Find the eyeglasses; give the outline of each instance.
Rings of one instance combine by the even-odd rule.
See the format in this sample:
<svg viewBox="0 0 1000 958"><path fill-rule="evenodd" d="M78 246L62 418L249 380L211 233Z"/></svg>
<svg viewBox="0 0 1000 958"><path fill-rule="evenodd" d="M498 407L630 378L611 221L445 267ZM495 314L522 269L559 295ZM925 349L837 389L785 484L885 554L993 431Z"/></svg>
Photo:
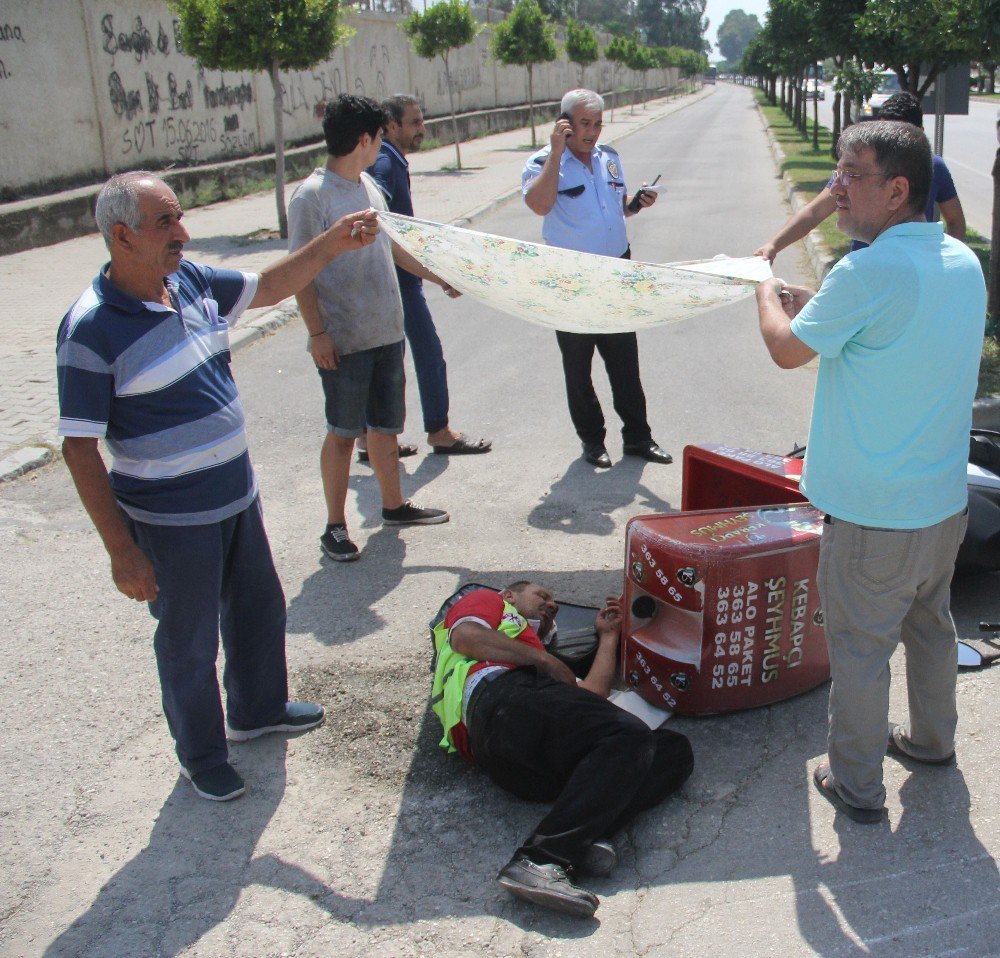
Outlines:
<svg viewBox="0 0 1000 958"><path fill-rule="evenodd" d="M850 186L853 182L867 176L881 176L884 178L890 178L893 174L877 171L865 173L855 173L837 168L832 171L830 180L827 187L831 188L839 184L846 188Z"/></svg>

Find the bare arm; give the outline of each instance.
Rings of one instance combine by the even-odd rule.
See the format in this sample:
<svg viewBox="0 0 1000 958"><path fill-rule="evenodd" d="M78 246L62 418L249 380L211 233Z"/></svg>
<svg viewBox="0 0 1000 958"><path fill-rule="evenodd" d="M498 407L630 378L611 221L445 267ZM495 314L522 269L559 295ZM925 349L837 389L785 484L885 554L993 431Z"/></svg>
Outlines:
<svg viewBox="0 0 1000 958"><path fill-rule="evenodd" d="M802 239L836 210L836 200L828 188L824 188L813 200L793 215L769 241L754 251L754 255L762 256L772 263L778 252L791 244Z"/></svg>
<svg viewBox="0 0 1000 958"><path fill-rule="evenodd" d="M565 151L567 138L572 131L570 122L561 118L556 123L550 138L551 150L545 161L539 176L532 180L524 197L526 205L536 214L542 216L547 215L555 204L558 193L558 181L562 155Z"/></svg>
<svg viewBox="0 0 1000 958"><path fill-rule="evenodd" d="M326 330L319 309L318 294L314 283L310 281L300 290L295 295L300 312L310 337L308 345L310 353L317 368L335 370L339 362L339 354L332 338Z"/></svg>
<svg viewBox="0 0 1000 958"><path fill-rule="evenodd" d="M298 292L315 277L320 270L341 253L361 248L372 243L379 229L374 211L367 210L343 216L327 230L296 251L265 268L260 274L258 287L249 308L255 308L273 305Z"/></svg>
<svg viewBox="0 0 1000 958"><path fill-rule="evenodd" d="M761 335L773 360L779 367L787 369L796 368L803 365L815 356L816 352L795 336L790 327L790 321L815 293L803 287L790 286L779 279L770 279L758 284L756 294ZM785 298L781 296L782 291L787 291Z"/></svg>
<svg viewBox="0 0 1000 958"><path fill-rule="evenodd" d="M571 669L557 658L542 650L478 623L469 621L460 623L451 630L449 639L453 649L460 654L477 661L490 661L507 663L517 666L533 666L553 678L571 684L576 684L576 678Z"/></svg>
<svg viewBox="0 0 1000 958"><path fill-rule="evenodd" d="M599 613L596 620L596 627L599 642L594 661L585 679L579 684L585 688L604 698L608 698L617 670L617 654L620 636L622 617L620 603L617 598L608 597L605 607Z"/></svg>
<svg viewBox="0 0 1000 958"><path fill-rule="evenodd" d="M966 238L966 220L960 200L957 196L938 204L946 231L949 235L963 242Z"/></svg>
<svg viewBox="0 0 1000 958"><path fill-rule="evenodd" d="M66 437L63 441L63 455L82 502L101 538L111 560L112 577L117 588L127 597L140 601L151 601L155 599L158 589L152 564L135 543L122 517L111 487L106 467L98 449L97 439L86 437Z"/></svg>

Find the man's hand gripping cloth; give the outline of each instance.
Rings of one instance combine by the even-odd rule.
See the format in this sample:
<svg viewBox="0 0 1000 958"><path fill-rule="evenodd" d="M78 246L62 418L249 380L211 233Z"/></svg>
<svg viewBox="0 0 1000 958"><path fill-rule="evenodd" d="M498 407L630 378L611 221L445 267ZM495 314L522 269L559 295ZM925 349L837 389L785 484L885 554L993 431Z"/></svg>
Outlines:
<svg viewBox="0 0 1000 958"><path fill-rule="evenodd" d="M769 263L761 257L728 258L665 264L652 264L594 255L487 234L396 214L379 212L380 227L421 263L458 290L494 308L545 327L576 333L621 333L679 321L750 296L758 282L772 277Z"/></svg>

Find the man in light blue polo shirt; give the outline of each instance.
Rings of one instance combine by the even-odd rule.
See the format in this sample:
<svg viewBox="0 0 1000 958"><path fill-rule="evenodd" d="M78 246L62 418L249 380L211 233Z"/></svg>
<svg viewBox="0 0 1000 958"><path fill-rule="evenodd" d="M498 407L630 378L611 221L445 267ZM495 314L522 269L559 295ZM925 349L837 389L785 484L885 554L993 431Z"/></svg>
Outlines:
<svg viewBox="0 0 1000 958"><path fill-rule="evenodd" d="M578 89L568 92L561 101L561 113L547 146L529 158L522 174L522 194L528 208L544 218L542 233L548 245L600 255L624 258L631 257L624 219L655 203L656 193L640 189L632 198L628 197L620 158L616 150L598 143L602 127L603 98L591 90ZM602 469L612 466L605 444L605 419L590 376L595 348L604 361L611 386L614 406L622 421L623 453L658 463L669 464L673 458L654 442L647 419L645 397L640 378L636 333L584 334L557 331L557 339L562 355L570 415L583 447L585 460Z"/></svg>
<svg viewBox="0 0 1000 958"><path fill-rule="evenodd" d="M378 231L374 212L344 215L312 242L257 274L197 265L183 258L183 246L189 239L178 198L156 174L135 171L110 178L97 197L96 217L111 258L63 319L56 337L62 450L81 499L108 552L114 584L128 598L147 602L157 624L153 642L161 683L163 708L183 774L202 798L225 802L244 793L244 781L229 763L226 739L245 741L271 732L306 731L325 719L322 705L287 701L284 595L271 557L246 439L243 409L230 367L229 329L245 309L275 304L304 287L337 254L372 244ZM216 671L220 631L226 654L226 711L224 719ZM97 446L103 438L113 459L109 471Z"/></svg>
<svg viewBox="0 0 1000 958"><path fill-rule="evenodd" d="M819 576L833 681L830 693L828 759L813 774L823 796L857 822L879 822L885 813L882 761L887 751L906 762L941 764L954 761L956 649L949 592L955 557L966 528L968 438L985 322L985 283L976 256L962 243L944 234L941 224L926 222L924 211L932 174L931 149L922 131L908 123L878 121L850 126L838 143L839 164L831 182L841 231L871 246L848 255L831 270L818 293L770 279L757 288L761 333L775 362L784 368L800 367L819 353L820 361L802 490L827 515L821 546ZM891 657L900 641L906 647L909 721L887 730Z"/></svg>

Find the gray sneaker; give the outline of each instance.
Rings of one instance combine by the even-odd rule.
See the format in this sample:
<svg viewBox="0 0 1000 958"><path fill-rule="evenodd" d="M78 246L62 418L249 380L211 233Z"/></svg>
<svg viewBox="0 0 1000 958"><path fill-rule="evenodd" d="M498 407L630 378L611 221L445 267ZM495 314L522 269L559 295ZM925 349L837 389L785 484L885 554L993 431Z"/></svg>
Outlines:
<svg viewBox="0 0 1000 958"><path fill-rule="evenodd" d="M420 508L408 500L398 507L393 509L382 508L382 516L384 525L389 526L441 524L449 521L450 517L444 510Z"/></svg>
<svg viewBox="0 0 1000 958"><path fill-rule="evenodd" d="M497 882L514 897L560 912L580 917L592 918L599 904L599 898L592 893L574 884L562 867L556 864L537 864L523 855L517 855L498 873Z"/></svg>
<svg viewBox="0 0 1000 958"><path fill-rule="evenodd" d="M287 702L283 719L276 724L252 729L237 729L226 723L226 737L231 741L239 742L251 740L270 733L283 732L295 733L307 731L322 724L325 719L325 710L322 705L305 702Z"/></svg>
<svg viewBox="0 0 1000 958"><path fill-rule="evenodd" d="M245 782L230 764L225 763L216 767L192 774L182 766L181 771L182 776L191 782L193 788L200 797L211 801L224 802L240 797L245 791Z"/></svg>

